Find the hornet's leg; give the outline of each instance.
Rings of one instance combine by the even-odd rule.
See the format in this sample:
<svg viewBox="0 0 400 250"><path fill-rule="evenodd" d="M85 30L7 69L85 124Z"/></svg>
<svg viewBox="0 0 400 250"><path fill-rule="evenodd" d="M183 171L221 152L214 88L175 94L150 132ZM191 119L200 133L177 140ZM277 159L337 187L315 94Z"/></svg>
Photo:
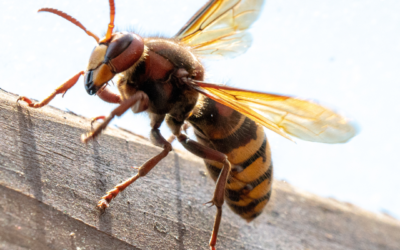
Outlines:
<svg viewBox="0 0 400 250"><path fill-rule="evenodd" d="M96 93L98 97L99 97L104 101L110 103L115 103L117 104L122 102L121 97L119 94L113 93L106 85L102 88ZM107 119L106 118L105 116L98 116L91 119L91 121L92 131L93 129L93 124L95 121Z"/></svg>
<svg viewBox="0 0 400 250"><path fill-rule="evenodd" d="M98 96L104 101L110 103L121 103L121 96L118 94L113 93L105 84L105 87L101 88L96 94Z"/></svg>
<svg viewBox="0 0 400 250"><path fill-rule="evenodd" d="M42 101L38 103L34 103L33 101L28 98L24 96L20 96L17 100L17 102L21 100L22 101L26 101L24 102L28 103L29 107L38 108L39 108L46 105L58 94L62 94L64 95L69 89L75 85L78 80L80 76L84 74L84 71L81 71L63 84L58 87L54 92Z"/></svg>
<svg viewBox="0 0 400 250"><path fill-rule="evenodd" d="M171 117L172 116L167 116L166 121L168 125L176 136L179 142L190 152L199 157L219 162L224 164L216 183L216 188L212 199L209 203L216 206L217 211L214 223L213 231L209 243L211 250L215 250L216 240L217 242L217 236L222 216L222 206L224 202L225 188L231 169L231 165L227 158L225 154L203 145L195 141L189 139L185 134L181 134L181 129L183 122L178 121Z"/></svg>
<svg viewBox="0 0 400 250"><path fill-rule="evenodd" d="M107 192L107 194L99 201L98 206L103 209L107 208L112 199L116 197L118 193L122 191L131 184L141 177L143 177L149 172L164 158L165 158L172 149L171 145L161 134L158 128L159 128L164 118L164 115L151 115L152 121L151 123L152 127L150 138L153 144L164 148L164 150L149 160L140 167L138 169L138 173L134 176L116 186L115 188Z"/></svg>
<svg viewBox="0 0 400 250"><path fill-rule="evenodd" d="M231 167L230 163L227 158L227 156L220 152L203 145L195 141L191 140L184 134L180 134L177 138L180 143L189 151L199 157L206 159L217 161L224 164L220 174L216 183L216 188L212 199L209 203L216 206L217 211L214 223L213 231L210 240L209 244L211 250L215 250L216 240L217 242L217 236L222 216L222 206L224 202L225 188L226 184L230 171Z"/></svg>
<svg viewBox="0 0 400 250"><path fill-rule="evenodd" d="M144 111L148 108L148 101L149 101L148 97L145 93L141 91L137 91L135 94L128 99L124 101L122 101L120 105L111 112L111 114L104 118L104 122L102 123L95 129L88 134L84 135L84 133L81 138L82 142L86 143L91 140L98 136L101 132L101 131L105 129L111 120L116 116L120 116L126 112L129 108L133 107L135 113L138 113ZM102 116L101 119L103 118Z"/></svg>

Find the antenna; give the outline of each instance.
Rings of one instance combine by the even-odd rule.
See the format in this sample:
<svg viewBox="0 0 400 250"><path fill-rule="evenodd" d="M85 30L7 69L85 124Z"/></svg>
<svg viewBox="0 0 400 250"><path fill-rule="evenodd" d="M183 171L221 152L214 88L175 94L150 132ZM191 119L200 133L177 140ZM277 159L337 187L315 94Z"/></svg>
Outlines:
<svg viewBox="0 0 400 250"><path fill-rule="evenodd" d="M76 25L87 33L87 34L95 39L98 44L99 42L99 38L94 34L90 31L85 28L81 23L71 16L63 12L56 9L50 8L42 8L37 11L39 12L49 12L57 15L62 17ZM113 1L114 0L110 0L110 7L111 5L111 1ZM115 14L115 10L114 13L112 14ZM111 30L112 32L112 27ZM108 31L107 34L108 36ZM114 17L113 15L112 17ZM109 29L110 31L110 28Z"/></svg>
<svg viewBox="0 0 400 250"><path fill-rule="evenodd" d="M108 42L111 38L113 29L114 29L115 10L115 5L114 0L109 0L110 10L110 22L108 26L108 28L105 39L100 42Z"/></svg>

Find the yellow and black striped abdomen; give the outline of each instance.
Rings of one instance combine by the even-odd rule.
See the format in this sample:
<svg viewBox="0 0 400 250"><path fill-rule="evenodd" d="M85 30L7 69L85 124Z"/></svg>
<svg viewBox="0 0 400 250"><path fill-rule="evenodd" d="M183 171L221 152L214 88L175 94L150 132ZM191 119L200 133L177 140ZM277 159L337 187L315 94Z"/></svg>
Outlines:
<svg viewBox="0 0 400 250"><path fill-rule="evenodd" d="M194 128L195 134L199 142L217 150L227 155L232 167L231 175L228 181L225 197L225 201L235 213L250 221L259 215L270 199L272 179L272 165L270 149L263 127L257 124L253 121L245 116L225 106L205 97L204 96L202 101L193 114L189 119ZM223 165L217 162L205 160L205 162L211 177L216 181Z"/></svg>

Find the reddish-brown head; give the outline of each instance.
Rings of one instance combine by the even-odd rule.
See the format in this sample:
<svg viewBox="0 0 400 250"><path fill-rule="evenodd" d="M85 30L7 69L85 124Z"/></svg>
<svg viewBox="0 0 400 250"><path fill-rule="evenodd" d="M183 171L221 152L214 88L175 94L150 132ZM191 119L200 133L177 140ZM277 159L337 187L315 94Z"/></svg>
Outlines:
<svg viewBox="0 0 400 250"><path fill-rule="evenodd" d="M95 94L101 87L115 76L115 74L125 71L137 62L141 57L144 51L144 43L142 38L136 34L128 33L114 33L108 42L101 43L95 47L89 60L89 62L85 76L85 87L88 93L91 95Z"/></svg>
<svg viewBox="0 0 400 250"><path fill-rule="evenodd" d="M118 73L125 71L136 63L141 57L144 52L144 43L142 38L136 34L128 33L113 33L115 13L115 7L114 0L109 0L110 8L110 21L107 32L105 37L100 40L97 36L88 30L78 21L67 14L55 9L49 8L42 8L37 12L50 12L60 16L75 24L96 40L98 44L93 51L90 57L88 66L85 75L85 87L88 93L91 95L95 94L103 85L109 81Z"/></svg>

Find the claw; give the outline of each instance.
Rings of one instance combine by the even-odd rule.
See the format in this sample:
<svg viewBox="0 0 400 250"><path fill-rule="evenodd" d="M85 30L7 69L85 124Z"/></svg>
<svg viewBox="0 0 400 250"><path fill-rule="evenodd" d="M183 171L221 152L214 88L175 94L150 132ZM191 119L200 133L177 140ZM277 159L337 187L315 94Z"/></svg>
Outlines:
<svg viewBox="0 0 400 250"><path fill-rule="evenodd" d="M101 199L98 203L97 207L98 207L104 210L109 207L109 204L105 199Z"/></svg>
<svg viewBox="0 0 400 250"><path fill-rule="evenodd" d="M24 96L20 96L17 100L16 102L18 103L19 101L23 101L27 103L29 107L37 108L41 106L38 106L38 104L33 102L33 101L28 98Z"/></svg>
<svg viewBox="0 0 400 250"><path fill-rule="evenodd" d="M91 119L91 127L93 131L93 126L94 122L99 120L103 120L107 117L103 116L98 116Z"/></svg>
<svg viewBox="0 0 400 250"><path fill-rule="evenodd" d="M211 201L205 203L202 205L212 204L208 207L211 207L215 205L214 201L211 200Z"/></svg>

